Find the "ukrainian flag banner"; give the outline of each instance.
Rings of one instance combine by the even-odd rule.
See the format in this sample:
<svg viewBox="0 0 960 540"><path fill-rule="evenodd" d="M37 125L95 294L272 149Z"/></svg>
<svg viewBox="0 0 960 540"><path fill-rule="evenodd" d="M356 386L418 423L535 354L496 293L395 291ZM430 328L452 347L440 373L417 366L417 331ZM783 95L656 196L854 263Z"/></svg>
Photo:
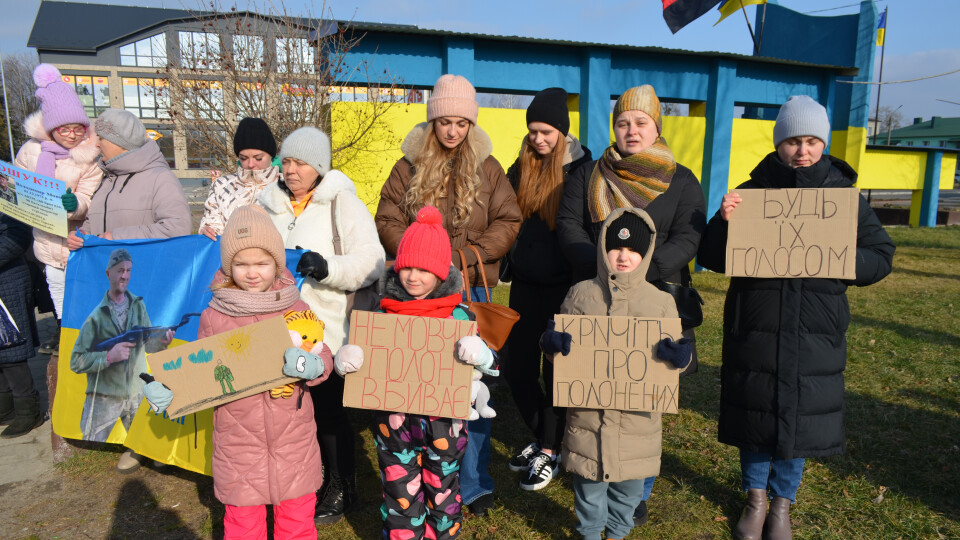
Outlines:
<svg viewBox="0 0 960 540"><path fill-rule="evenodd" d="M719 6L718 10L721 16L714 25L715 26L721 22L726 18L749 5L767 4L767 0L727 0Z"/></svg>
<svg viewBox="0 0 960 540"><path fill-rule="evenodd" d="M880 14L878 26L877 31L877 35L876 46L884 46L886 24L887 10L885 9L883 13Z"/></svg>

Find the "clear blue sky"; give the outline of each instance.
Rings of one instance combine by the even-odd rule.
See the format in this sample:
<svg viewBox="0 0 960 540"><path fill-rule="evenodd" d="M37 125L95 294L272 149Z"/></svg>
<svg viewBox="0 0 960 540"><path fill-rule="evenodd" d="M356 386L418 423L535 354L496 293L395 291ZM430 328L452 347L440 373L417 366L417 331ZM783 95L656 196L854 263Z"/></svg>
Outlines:
<svg viewBox="0 0 960 540"><path fill-rule="evenodd" d="M366 0L327 0L327 10L337 19L416 25L420 27L456 31L646 46L656 46L697 51L717 51L751 54L752 46L743 16L739 13L714 27L718 15L712 11L673 35L663 22L661 0ZM883 73L884 81L911 79L960 69L960 0L877 0L878 12L889 6L887 42ZM960 103L960 72L945 77L912 83L885 85L881 96L883 105L899 109L908 124L914 117L947 116L960 117L960 106L943 102L938 99ZM0 49L4 54L27 50L26 41L34 23L39 0L18 0L19 9L6 11L0 25ZM857 13L860 9L858 0L778 0L779 4L798 11L823 16ZM203 9L201 0L99 0L99 3L194 9ZM283 0L288 12L316 16L322 1ZM222 5L264 12L263 5L280 4L280 0L257 2L223 0ZM755 6L746 8L752 23Z"/></svg>

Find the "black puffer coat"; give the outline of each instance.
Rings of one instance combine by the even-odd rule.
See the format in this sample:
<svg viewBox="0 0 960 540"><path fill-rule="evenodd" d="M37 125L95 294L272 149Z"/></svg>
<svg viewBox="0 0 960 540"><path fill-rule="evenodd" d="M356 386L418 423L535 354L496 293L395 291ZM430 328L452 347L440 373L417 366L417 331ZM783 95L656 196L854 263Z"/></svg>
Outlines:
<svg viewBox="0 0 960 540"><path fill-rule="evenodd" d="M23 255L31 248L33 239L32 228L4 214L0 214L0 298L13 318L20 332L26 339L25 344L0 350L0 364L9 364L27 361L35 355L35 347L38 341L30 272Z"/></svg>
<svg viewBox="0 0 960 540"><path fill-rule="evenodd" d="M745 450L768 453L782 459L826 456L845 452L844 415L844 373L846 358L845 334L849 323L849 308L845 292L849 285L863 286L878 282L890 272L895 247L865 199L861 195L858 216L856 279L849 281L833 279L766 279L735 277L731 279L724 310L719 441ZM795 169L783 164L775 152L767 156L751 173L751 179L737 189L814 188L840 188L853 186L857 174L843 161L826 155L813 166ZM716 272L724 272L728 225L718 213L709 223L700 245L697 263Z"/></svg>

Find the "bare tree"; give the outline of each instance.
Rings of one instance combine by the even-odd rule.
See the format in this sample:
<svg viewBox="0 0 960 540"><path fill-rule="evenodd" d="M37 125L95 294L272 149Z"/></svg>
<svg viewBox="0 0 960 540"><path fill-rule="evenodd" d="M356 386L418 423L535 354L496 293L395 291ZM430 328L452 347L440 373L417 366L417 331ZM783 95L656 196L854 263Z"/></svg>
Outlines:
<svg viewBox="0 0 960 540"><path fill-rule="evenodd" d="M880 133L887 133L886 141L888 145L890 142L890 135L893 130L903 126L903 117L899 110L899 106L897 109L887 106L881 106L878 112L878 117L880 129Z"/></svg>
<svg viewBox="0 0 960 540"><path fill-rule="evenodd" d="M3 56L3 65L4 81L15 150L19 148L29 137L23 132L23 123L27 116L39 108L39 104L34 95L36 89L32 74L38 63L36 54L31 52L21 52ZM9 149L5 124L2 128L3 134L3 145L0 149L0 155L6 155ZM5 114L0 106L0 117ZM7 122L5 116L2 121Z"/></svg>
<svg viewBox="0 0 960 540"><path fill-rule="evenodd" d="M234 161L232 135L240 119L248 116L266 119L279 141L298 127L312 125L332 136L334 166L341 167L350 162L355 175L357 163L366 151L382 150L383 118L392 105L405 94L389 72L373 72L369 58L358 63L348 55L363 38L350 24L334 21L324 6L321 11L327 18L290 14L282 4L268 4L265 10L239 12L234 8L223 11L216 2L210 2L208 11L194 13L201 28L195 32L180 32L178 46L166 66L157 72L165 78L165 85L157 88L157 98L166 105L176 129L186 134L188 143L196 154L207 156L227 169ZM336 101L361 102L332 107Z"/></svg>

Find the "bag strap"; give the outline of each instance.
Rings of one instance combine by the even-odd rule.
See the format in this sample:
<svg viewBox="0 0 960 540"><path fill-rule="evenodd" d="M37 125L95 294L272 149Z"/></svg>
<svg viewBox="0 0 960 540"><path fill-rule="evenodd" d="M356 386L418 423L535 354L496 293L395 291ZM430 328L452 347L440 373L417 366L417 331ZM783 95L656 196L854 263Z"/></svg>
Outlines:
<svg viewBox="0 0 960 540"><path fill-rule="evenodd" d="M477 264L479 272L481 276L484 289L486 296L486 300L488 303L491 302L488 283L485 274L484 265L481 254L476 246L472 244L467 244L475 253L477 257Z"/></svg>
<svg viewBox="0 0 960 540"><path fill-rule="evenodd" d="M337 196L335 196L331 201L331 209L330 211L331 219L333 240L334 254L338 256L342 255L342 250L341 237L340 237L336 221Z"/></svg>
<svg viewBox="0 0 960 540"><path fill-rule="evenodd" d="M466 301L469 304L471 301L471 295L470 288L468 282L468 274L466 268L466 261L465 256L462 250L457 249L461 263L461 272L463 287L463 292L465 293Z"/></svg>

